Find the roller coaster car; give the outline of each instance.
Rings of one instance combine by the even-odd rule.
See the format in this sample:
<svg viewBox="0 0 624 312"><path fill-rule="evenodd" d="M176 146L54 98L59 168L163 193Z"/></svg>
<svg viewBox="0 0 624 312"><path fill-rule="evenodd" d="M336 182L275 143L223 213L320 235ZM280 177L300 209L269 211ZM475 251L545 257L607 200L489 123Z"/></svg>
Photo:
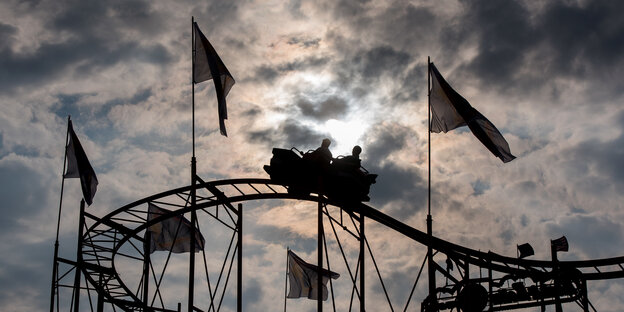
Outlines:
<svg viewBox="0 0 624 312"><path fill-rule="evenodd" d="M358 167L345 161L340 156L326 167L309 158L310 152L304 154L295 148L289 149L274 148L272 152L273 156L269 165L265 165L264 169L270 176L273 181L287 185L289 193L300 194L318 193L340 201L370 201L368 195L371 184L375 183L377 175L368 173L362 166Z"/></svg>

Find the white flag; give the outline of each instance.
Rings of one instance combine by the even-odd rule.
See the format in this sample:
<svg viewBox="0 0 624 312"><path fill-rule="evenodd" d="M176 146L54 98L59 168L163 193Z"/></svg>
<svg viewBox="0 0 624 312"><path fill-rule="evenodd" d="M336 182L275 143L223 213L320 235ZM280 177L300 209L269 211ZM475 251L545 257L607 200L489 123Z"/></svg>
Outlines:
<svg viewBox="0 0 624 312"><path fill-rule="evenodd" d="M150 253L157 251L170 251L174 253L179 253L190 252L191 248L191 224L187 219L180 215L165 219L153 225L149 226L145 234L146 240L146 244L149 243L149 249ZM170 213L170 211L159 207L149 202L148 207L148 222L163 215ZM198 228L195 228L195 252L203 251L205 241Z"/></svg>
<svg viewBox="0 0 624 312"><path fill-rule="evenodd" d="M288 275L289 285L289 290L287 298L294 298L305 297L316 300L318 299L318 295L317 287L318 283L317 276L318 278L317 272L318 266L307 263L291 251L289 249L287 258L289 271ZM328 290L326 285L330 278L337 279L340 275L337 273L323 269L322 269L322 300L327 300L328 296Z"/></svg>
<svg viewBox="0 0 624 312"><path fill-rule="evenodd" d="M432 116L431 125L431 132L437 133L442 132L447 132L456 128L467 125L475 136L497 157L506 163L516 158L511 153L507 142L495 126L484 116L474 108L446 82L433 63L430 63L430 74L432 78L432 88L430 98Z"/></svg>

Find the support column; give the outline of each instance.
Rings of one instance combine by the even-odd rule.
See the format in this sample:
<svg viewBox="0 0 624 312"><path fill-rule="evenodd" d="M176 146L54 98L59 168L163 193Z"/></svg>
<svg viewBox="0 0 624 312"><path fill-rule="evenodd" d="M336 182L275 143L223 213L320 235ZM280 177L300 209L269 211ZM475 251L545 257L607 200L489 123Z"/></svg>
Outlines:
<svg viewBox="0 0 624 312"><path fill-rule="evenodd" d="M100 292L98 292L97 304L96 311L99 312L103 312L104 302L104 297L102 293ZM99 279L99 284L102 285L102 275L100 272ZM146 311L148 310L143 310Z"/></svg>
<svg viewBox="0 0 624 312"><path fill-rule="evenodd" d="M493 280L491 264L491 259L488 258L488 298L489 296L488 303L489 309L488 311L492 312L493 310L493 303L491 299L492 298L493 288Z"/></svg>
<svg viewBox="0 0 624 312"><path fill-rule="evenodd" d="M195 186L196 182L196 160L193 155L191 163L191 176L192 174L191 183L191 218L190 222L192 226L191 227L191 246L189 258L189 267L188 308L188 312L194 312L194 279L196 243L196 213L195 209L196 205L196 190Z"/></svg>
<svg viewBox="0 0 624 312"><path fill-rule="evenodd" d="M360 214L360 250L359 254L360 268L360 312L365 312L365 257L364 259L365 251L365 219L364 214L362 211Z"/></svg>
<svg viewBox="0 0 624 312"><path fill-rule="evenodd" d="M238 206L238 212L237 210L238 218L237 222L238 236L237 248L238 252L237 257L238 257L237 270L237 311L240 312L242 311L242 255L243 233L243 213L242 204L239 203Z"/></svg>
<svg viewBox="0 0 624 312"><path fill-rule="evenodd" d="M553 278L555 293L555 311L558 312L562 312L562 306L559 294L560 290L560 289L559 266L557 256L557 252L551 241L551 251L553 266Z"/></svg>
<svg viewBox="0 0 624 312"><path fill-rule="evenodd" d="M582 307L584 312L589 312L589 303L587 287L587 280L581 280L582 284Z"/></svg>
<svg viewBox="0 0 624 312"><path fill-rule="evenodd" d="M143 299L144 311L146 311L149 306L149 286L148 288L149 283L150 263L150 254L151 232L147 230L150 228L146 228L145 231L144 249L143 278ZM148 219L149 222L149 216Z"/></svg>
<svg viewBox="0 0 624 312"><path fill-rule="evenodd" d="M431 247L431 242L427 246L428 277L429 297L431 305L437 307L436 288L435 272L435 268L433 264L433 251ZM432 218L430 214L427 217L427 233L430 238L432 237Z"/></svg>
<svg viewBox="0 0 624 312"><path fill-rule="evenodd" d="M323 303L322 288L322 278L323 256L323 246L322 242L323 236L323 225L322 206L321 195L319 195L318 208L318 217L317 221L318 225L317 232L317 285L317 311L322 312L323 310L322 301Z"/></svg>
<svg viewBox="0 0 624 312"><path fill-rule="evenodd" d="M80 293L81 277L82 269L81 271L82 263L82 255L81 251L83 242L84 214L85 206L85 202L83 198L80 203L79 224L76 261L74 285L74 306L73 311L79 311L79 301Z"/></svg>
<svg viewBox="0 0 624 312"><path fill-rule="evenodd" d="M52 279L50 299L50 312L54 312L55 295L58 290L57 283L58 283L57 279L58 273L57 275L58 269L58 252L59 244L58 239L55 243L55 247L53 259L53 264Z"/></svg>

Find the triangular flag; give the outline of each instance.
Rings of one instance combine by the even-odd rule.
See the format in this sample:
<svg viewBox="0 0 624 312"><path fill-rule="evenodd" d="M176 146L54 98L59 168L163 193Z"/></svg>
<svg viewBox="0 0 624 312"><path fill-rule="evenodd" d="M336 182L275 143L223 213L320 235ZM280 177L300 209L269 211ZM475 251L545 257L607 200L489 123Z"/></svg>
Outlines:
<svg viewBox="0 0 624 312"><path fill-rule="evenodd" d="M519 254L519 258L521 259L529 256L534 255L534 250L530 244L529 243L525 243L525 244L518 245L517 247Z"/></svg>
<svg viewBox="0 0 624 312"><path fill-rule="evenodd" d="M563 236L559 238L554 240L551 240L551 248L555 251L560 251L567 252L569 247L567 239L565 236Z"/></svg>
<svg viewBox="0 0 624 312"><path fill-rule="evenodd" d="M89 205L91 205L97 189L98 181L96 175L76 134L75 134L71 120L70 120L68 125L69 137L69 144L66 146L67 168L63 178L80 178L83 195L85 202Z"/></svg>
<svg viewBox="0 0 624 312"><path fill-rule="evenodd" d="M194 46L195 50L194 71L193 83L199 83L213 78L218 101L218 108L220 131L222 135L227 136L224 120L227 119L227 108L225 99L235 82L234 79L208 40L200 30L196 22L194 22L194 29L195 39Z"/></svg>

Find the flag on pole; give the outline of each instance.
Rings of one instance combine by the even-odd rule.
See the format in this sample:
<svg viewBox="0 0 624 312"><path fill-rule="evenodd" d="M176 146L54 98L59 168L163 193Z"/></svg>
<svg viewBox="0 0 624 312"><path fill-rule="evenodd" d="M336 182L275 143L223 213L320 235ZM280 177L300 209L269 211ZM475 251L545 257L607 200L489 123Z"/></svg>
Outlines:
<svg viewBox="0 0 624 312"><path fill-rule="evenodd" d="M568 242L565 236L563 236L559 238L554 240L551 240L551 248L555 251L560 251L567 252L569 247Z"/></svg>
<svg viewBox="0 0 624 312"><path fill-rule="evenodd" d="M69 142L66 148L67 168L63 178L80 178L83 197L88 205L91 205L97 189L98 181L96 175L76 134L75 134L71 120L70 119L68 124L69 138Z"/></svg>
<svg viewBox="0 0 624 312"><path fill-rule="evenodd" d="M227 108L225 99L235 82L234 79L208 40L200 30L196 22L194 22L194 29L195 39L194 46L195 50L194 71L193 83L199 83L213 78L218 101L218 108L220 132L222 135L227 136L224 120L227 119Z"/></svg>
<svg viewBox="0 0 624 312"><path fill-rule="evenodd" d="M517 247L519 254L518 258L519 257L521 259L529 256L534 255L534 251L532 247L529 243L525 243L525 244L518 245Z"/></svg>
<svg viewBox="0 0 624 312"><path fill-rule="evenodd" d="M475 136L497 157L501 159L505 163L506 163L516 158L511 153L507 142L502 135L492 123L484 116L475 109L459 94L446 82L433 63L430 63L430 74L432 77L432 87L430 98L432 116L431 125L431 132L437 133L449 131L467 125Z"/></svg>
<svg viewBox="0 0 624 312"><path fill-rule="evenodd" d="M288 275L289 287L287 298L295 298L306 297L310 299L317 300L318 298L317 284L318 276L317 274L318 266L307 263L299 257L293 252L289 250L287 258L289 271ZM329 281L329 278L336 279L340 276L339 274L322 268L322 299L323 301L327 300L328 296L327 282Z"/></svg>
<svg viewBox="0 0 624 312"><path fill-rule="evenodd" d="M149 244L149 250L150 254L156 251L170 251L174 253L182 253L191 251L191 224L187 219L179 215L164 220L148 227L145 234L151 236L145 241ZM171 211L159 207L151 203L148 203L148 222L154 219L171 212ZM205 241L198 228L195 229L195 251L203 250Z"/></svg>

